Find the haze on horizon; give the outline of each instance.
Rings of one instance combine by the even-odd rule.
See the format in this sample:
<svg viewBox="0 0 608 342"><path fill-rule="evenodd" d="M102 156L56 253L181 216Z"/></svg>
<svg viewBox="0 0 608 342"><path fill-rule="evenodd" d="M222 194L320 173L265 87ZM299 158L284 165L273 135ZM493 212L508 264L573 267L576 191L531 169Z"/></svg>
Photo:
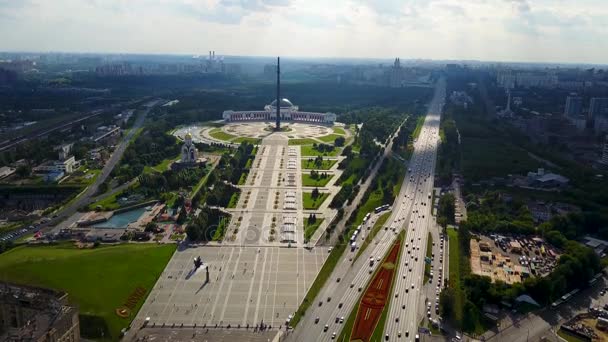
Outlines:
<svg viewBox="0 0 608 342"><path fill-rule="evenodd" d="M40 51L188 54L206 54L209 49L223 55L326 57L353 58L384 58L398 56L402 58L451 59L540 62L591 63L605 64L608 60L608 27L604 19L608 17L608 3L603 0L466 0L334 0L329 7L326 0L20 0L0 0L0 51Z"/></svg>

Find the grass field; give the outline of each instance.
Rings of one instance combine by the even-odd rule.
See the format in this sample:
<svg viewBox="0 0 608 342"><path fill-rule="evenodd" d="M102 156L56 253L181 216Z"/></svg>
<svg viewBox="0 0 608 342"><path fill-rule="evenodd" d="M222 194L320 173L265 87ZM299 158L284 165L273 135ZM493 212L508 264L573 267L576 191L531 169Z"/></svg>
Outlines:
<svg viewBox="0 0 608 342"><path fill-rule="evenodd" d="M303 145L305 146L301 146L301 155L305 157L310 156L336 156L341 152L341 148L336 148L330 152L321 152L313 148L313 146L309 145Z"/></svg>
<svg viewBox="0 0 608 342"><path fill-rule="evenodd" d="M413 138L416 139L417 139L420 134L422 128L425 120L425 116L421 116L417 118L416 126L414 131L412 134Z"/></svg>
<svg viewBox="0 0 608 342"><path fill-rule="evenodd" d="M176 248L173 244L160 246L153 244L126 244L88 249L77 249L71 245L64 245L37 247L18 247L0 255L0 279L11 282L51 288L67 291L71 302L78 305L81 315L100 317L106 326L87 326L87 320L81 320L81 331L92 331L99 332L99 328L106 331L105 335L108 340L118 340L120 330L130 323L145 300L145 296L140 299L128 319L123 319L116 315L115 310L123 305L134 290L138 287L144 288L147 296Z"/></svg>
<svg viewBox="0 0 608 342"><path fill-rule="evenodd" d="M161 173L168 170L169 169L169 165L173 162L180 159L180 155L176 157L171 159L166 159L164 160L160 163L154 166L145 166L144 168L144 172L147 173L153 172L157 172Z"/></svg>
<svg viewBox="0 0 608 342"><path fill-rule="evenodd" d="M308 218L305 218L304 223L304 237L305 241L309 241L312 236L313 236L315 232L322 223L325 220L321 218L317 218L315 222L313 224L309 224L308 222Z"/></svg>
<svg viewBox="0 0 608 342"><path fill-rule="evenodd" d="M374 238L377 234L382 228L382 227L390 216L390 212L389 212L382 214L377 220L372 228L370 233L361 245L354 259L353 260L353 264L363 252L369 244L369 243L373 241Z"/></svg>
<svg viewBox="0 0 608 342"><path fill-rule="evenodd" d="M237 137L236 139L232 140L232 142L240 144L240 143L245 142L257 145L261 143L261 139L257 138L245 137Z"/></svg>
<svg viewBox="0 0 608 342"><path fill-rule="evenodd" d="M454 311L456 315L455 320L458 322L462 322L463 300L464 299L460 282L460 255L458 239L458 232L454 229L451 228L447 230L449 242L449 285L454 291L455 297L454 304L455 308Z"/></svg>
<svg viewBox="0 0 608 342"><path fill-rule="evenodd" d="M314 199L312 197L312 192L304 192L302 193L303 201L303 205L304 209L313 210L315 210L319 208L327 198L329 195L329 193L320 193L318 197Z"/></svg>
<svg viewBox="0 0 608 342"><path fill-rule="evenodd" d="M334 134L330 134L328 135L319 137L318 139L326 143L330 143L333 144L336 138L340 137L344 137L342 135Z"/></svg>
<svg viewBox="0 0 608 342"><path fill-rule="evenodd" d="M289 139L288 144L289 145L311 145L318 142L316 140L309 138L303 138L299 139Z"/></svg>
<svg viewBox="0 0 608 342"><path fill-rule="evenodd" d="M327 177L321 177L318 179L313 179L310 174L302 174L302 185L306 187L321 187L325 186L332 178L334 176L330 174L329 173Z"/></svg>
<svg viewBox="0 0 608 342"><path fill-rule="evenodd" d="M306 169L325 170L329 170L333 165L337 163L337 160L330 160L324 159L321 165L317 165L314 163L314 159L312 160L306 159L302 159L301 161L301 165L302 169Z"/></svg>
<svg viewBox="0 0 608 342"><path fill-rule="evenodd" d="M588 341L577 336L573 335L568 332L564 330L560 329L557 334L557 335L563 339L568 342L586 342Z"/></svg>
<svg viewBox="0 0 608 342"><path fill-rule="evenodd" d="M226 133L221 130L221 128L216 128L209 131L209 135L214 138L220 140L226 141L230 141L235 138L237 138L236 136Z"/></svg>
<svg viewBox="0 0 608 342"><path fill-rule="evenodd" d="M227 208L235 208L238 202L240 196L240 192L235 192L231 197Z"/></svg>
<svg viewBox="0 0 608 342"><path fill-rule="evenodd" d="M333 132L336 134L344 135L346 134L344 129L340 127L333 127Z"/></svg>

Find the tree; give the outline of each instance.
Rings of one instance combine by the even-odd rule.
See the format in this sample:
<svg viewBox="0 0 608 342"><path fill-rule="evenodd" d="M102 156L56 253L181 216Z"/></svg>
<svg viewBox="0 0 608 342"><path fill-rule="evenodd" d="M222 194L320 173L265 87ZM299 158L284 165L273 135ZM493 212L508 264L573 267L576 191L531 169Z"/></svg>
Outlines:
<svg viewBox="0 0 608 342"><path fill-rule="evenodd" d="M319 189L317 188L315 188L312 190L311 197L314 199L318 198L320 195Z"/></svg>
<svg viewBox="0 0 608 342"><path fill-rule="evenodd" d="M324 161L322 156L317 156L314 161L314 163L317 168L321 168L323 164L323 160Z"/></svg>
<svg viewBox="0 0 608 342"><path fill-rule="evenodd" d="M22 178L27 177L31 175L32 170L31 166L28 165L30 164L24 164L26 165L21 165L17 167L16 171L15 171L18 176Z"/></svg>
<svg viewBox="0 0 608 342"><path fill-rule="evenodd" d="M181 225L181 224L185 223L187 218L187 214L186 210L184 206L182 206L177 218L176 222Z"/></svg>
<svg viewBox="0 0 608 342"><path fill-rule="evenodd" d="M158 225L154 222L151 222L147 223L144 231L147 232L154 232L158 227Z"/></svg>
<svg viewBox="0 0 608 342"><path fill-rule="evenodd" d="M345 138L341 136L339 137L338 137L334 140L334 144L336 147L340 147L344 146L345 142Z"/></svg>
<svg viewBox="0 0 608 342"><path fill-rule="evenodd" d="M438 205L439 206L438 211L438 217L445 217L447 223L451 224L455 223L455 196L451 193L445 193L440 199Z"/></svg>

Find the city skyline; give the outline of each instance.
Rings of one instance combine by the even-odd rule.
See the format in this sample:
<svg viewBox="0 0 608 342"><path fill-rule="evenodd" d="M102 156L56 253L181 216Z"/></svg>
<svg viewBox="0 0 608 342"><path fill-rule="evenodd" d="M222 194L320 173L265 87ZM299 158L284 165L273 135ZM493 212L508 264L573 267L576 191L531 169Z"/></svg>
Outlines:
<svg viewBox="0 0 608 342"><path fill-rule="evenodd" d="M17 1L0 0L0 38L4 42L3 49L10 51L43 51L175 54L205 54L210 48L228 55L269 56L278 55L289 57L381 58L387 56L400 56L404 59L483 60L512 62L605 63L608 45L603 38L608 33L601 21L608 13L600 1L588 0L581 2L508 0L459 2L454 0L412 1L407 2L351 0L334 2L330 9L321 1L281 0L231 1L166 1L162 0L110 1L91 1L60 0L51 3L37 0Z"/></svg>

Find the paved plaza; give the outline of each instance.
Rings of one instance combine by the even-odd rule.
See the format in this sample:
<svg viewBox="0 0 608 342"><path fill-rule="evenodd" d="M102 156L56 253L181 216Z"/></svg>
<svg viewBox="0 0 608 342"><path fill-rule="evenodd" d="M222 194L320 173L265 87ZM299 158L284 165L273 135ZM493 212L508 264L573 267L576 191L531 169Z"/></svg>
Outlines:
<svg viewBox="0 0 608 342"><path fill-rule="evenodd" d="M254 121L250 122L239 122L227 123L219 127L200 125L194 125L177 129L173 134L183 140L186 133L191 133L194 142L213 143L230 143L226 140L220 140L212 136L210 132L219 130L230 135L238 137L255 138L262 139L272 134L278 135L270 129L275 123L260 121ZM313 139L332 134L333 130L331 126L294 122L283 122L284 132L277 133L291 139L300 139L309 138ZM351 133L346 130L347 136ZM223 123L222 120L217 123Z"/></svg>
<svg viewBox="0 0 608 342"><path fill-rule="evenodd" d="M311 250L302 248L205 246L178 250L168 264L134 321L132 327L137 328L149 317L148 327L168 326L203 327L244 327L248 324L252 327L263 322L274 329L285 324L285 319L297 309L328 255L327 248L315 248ZM193 274L193 259L199 255L205 264ZM205 283L206 275L204 265L209 267L209 282Z"/></svg>

